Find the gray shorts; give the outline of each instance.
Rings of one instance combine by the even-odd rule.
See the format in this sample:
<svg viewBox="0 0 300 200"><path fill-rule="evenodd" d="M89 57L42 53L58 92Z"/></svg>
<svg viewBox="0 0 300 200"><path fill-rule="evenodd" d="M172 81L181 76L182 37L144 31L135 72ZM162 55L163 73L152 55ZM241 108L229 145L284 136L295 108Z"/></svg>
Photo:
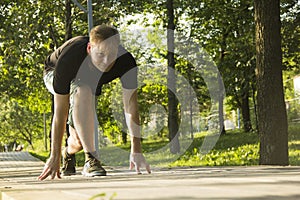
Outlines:
<svg viewBox="0 0 300 200"><path fill-rule="evenodd" d="M68 119L67 123L74 128L73 114L74 106L74 95L76 92L77 88L83 85L84 84L79 81L77 80L78 81L73 80L70 85L70 105L69 110ZM55 71L50 71L45 75L44 76L44 82L46 86L46 87L54 96L55 92L53 86L54 72ZM97 125L97 130L98 128L98 121L97 116L95 111L95 128ZM95 102L97 102L96 99ZM95 107L96 109L96 104Z"/></svg>

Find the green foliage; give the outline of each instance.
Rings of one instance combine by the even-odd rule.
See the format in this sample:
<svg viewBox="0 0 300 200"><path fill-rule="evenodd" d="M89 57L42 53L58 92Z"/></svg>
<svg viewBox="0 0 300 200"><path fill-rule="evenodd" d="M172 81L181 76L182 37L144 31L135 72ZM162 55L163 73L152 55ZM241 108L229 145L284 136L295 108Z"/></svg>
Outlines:
<svg viewBox="0 0 300 200"><path fill-rule="evenodd" d="M192 10L188 5L193 1L186 1L184 6L187 6L188 15L192 25L190 29L191 37L196 38L199 43L215 61L222 76L222 79L225 85L227 101L229 107L234 110L241 107L242 96L250 92L251 92L250 84L255 84L255 57L254 34L254 22L252 1L230 1L230 4L226 1L216 1L207 0L203 1L194 2L194 6Z"/></svg>
<svg viewBox="0 0 300 200"><path fill-rule="evenodd" d="M104 134L112 143L117 144L121 142L122 141L120 141L118 136L122 135L121 134L121 131L117 124L113 121L107 121L103 126Z"/></svg>
<svg viewBox="0 0 300 200"><path fill-rule="evenodd" d="M38 113L38 112L30 110L27 106L22 105L22 104L15 100L9 100L9 98L4 95L0 100L1 107L0 108L0 128L3 134L0 135L0 139L2 143L9 143L13 142L24 143L30 144L31 148L34 148L33 143L34 140L41 139L43 134L41 134L43 130L43 116Z"/></svg>
<svg viewBox="0 0 300 200"><path fill-rule="evenodd" d="M122 99L122 93L121 93L119 80L118 80L113 81L113 82L103 86L102 90L102 94L99 96L98 100L98 104L97 108L98 112L98 118L100 126L100 128L102 131L104 136L106 136L112 143L117 144L121 142L119 137L117 136L120 136L123 129L124 130L125 129L124 124L123 108Z"/></svg>
<svg viewBox="0 0 300 200"><path fill-rule="evenodd" d="M47 52L47 45L43 43L45 39L43 32L44 26L42 21L39 16L43 10L42 4L33 4L29 1L20 1L18 2L12 2L7 5L1 5L5 8L2 14L6 17L1 26L1 56L3 56L1 62L2 64L0 73L2 78L0 84L0 88L1 92L7 94L11 97L22 99L26 99L31 95L39 91L43 91L42 74L44 54ZM32 91L32 88L38 89Z"/></svg>
<svg viewBox="0 0 300 200"><path fill-rule="evenodd" d="M297 62L299 65L300 57L299 49L300 47L300 31L299 14L300 6L299 2L296 1L298 0L283 0L285 1L281 1L282 13L282 19L281 17L282 23L282 39L283 61L283 65L286 70L292 70L296 72L297 75L300 71L298 66L297 68Z"/></svg>

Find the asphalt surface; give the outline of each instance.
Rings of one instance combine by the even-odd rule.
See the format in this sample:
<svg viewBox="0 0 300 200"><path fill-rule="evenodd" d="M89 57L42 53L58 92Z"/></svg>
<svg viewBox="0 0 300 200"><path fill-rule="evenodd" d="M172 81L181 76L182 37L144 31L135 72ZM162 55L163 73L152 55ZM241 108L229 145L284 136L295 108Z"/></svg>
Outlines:
<svg viewBox="0 0 300 200"><path fill-rule="evenodd" d="M108 200L128 200L132 199L137 200L141 200L145 199L150 200L156 199L163 200L192 200L196 199L219 200L234 200L238 199L255 200L259 199L266 200L295 200L300 199L300 166L290 166L286 167L276 166L227 167L205 167L183 168L171 168L167 169L157 168L153 168L152 174L146 174L138 175L124 167L119 167L103 166L108 172L107 177L97 177L91 178L83 177L80 173L80 168L77 169L78 173L76 175L53 180L38 181L37 178L43 169L44 163L33 157L27 152L6 152L0 154L0 200L58 200L62 199L73 200L93 200L97 199Z"/></svg>

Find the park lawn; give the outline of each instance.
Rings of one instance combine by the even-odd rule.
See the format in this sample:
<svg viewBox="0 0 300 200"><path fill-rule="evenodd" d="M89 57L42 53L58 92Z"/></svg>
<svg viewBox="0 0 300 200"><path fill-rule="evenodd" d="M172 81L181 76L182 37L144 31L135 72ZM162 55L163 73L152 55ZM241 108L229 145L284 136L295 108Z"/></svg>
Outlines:
<svg viewBox="0 0 300 200"><path fill-rule="evenodd" d="M289 164L295 166L300 166L300 125L298 124L294 124L289 127Z"/></svg>
<svg viewBox="0 0 300 200"><path fill-rule="evenodd" d="M214 166L243 166L258 165L259 155L259 143L258 134L255 132L245 133L240 130L235 130L233 131L227 131L225 135L221 135L218 139L216 144L212 150L205 154L201 153L199 150L206 136L206 133L198 133L194 135L194 140L189 142L183 143L182 151L178 154L171 154L169 150L168 140L155 141L153 140L143 140L143 149L145 157L150 164L155 167L167 167ZM101 160L105 166L128 166L128 161L130 149L130 144L125 145L111 145L100 148ZM300 165L300 126L294 126L289 127L289 159L290 165ZM31 152L31 154L44 161L48 158L49 152ZM79 152L76 156L77 166L84 166L84 152Z"/></svg>
<svg viewBox="0 0 300 200"><path fill-rule="evenodd" d="M197 137L188 150L188 151L177 160L169 165L172 166L228 166L235 166L254 165L258 165L259 152L258 151L258 134L253 132L249 133L242 133L238 131L227 131L226 135L221 135L218 140L216 144L212 150L205 154L200 152L197 144L201 144L205 136Z"/></svg>

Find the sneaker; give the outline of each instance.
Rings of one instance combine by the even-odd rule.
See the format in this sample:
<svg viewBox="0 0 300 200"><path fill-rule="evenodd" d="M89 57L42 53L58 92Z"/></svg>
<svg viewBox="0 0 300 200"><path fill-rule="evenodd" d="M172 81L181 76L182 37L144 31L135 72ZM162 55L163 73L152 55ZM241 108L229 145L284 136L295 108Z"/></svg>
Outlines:
<svg viewBox="0 0 300 200"><path fill-rule="evenodd" d="M76 166L75 154L71 155L67 154L67 148L64 148L62 152L63 165L61 171L61 175L66 176L75 175L76 173L75 164Z"/></svg>
<svg viewBox="0 0 300 200"><path fill-rule="evenodd" d="M106 170L101 166L100 161L95 158L93 158L87 161L86 162L83 168L82 175L89 177L100 176L106 176Z"/></svg>

